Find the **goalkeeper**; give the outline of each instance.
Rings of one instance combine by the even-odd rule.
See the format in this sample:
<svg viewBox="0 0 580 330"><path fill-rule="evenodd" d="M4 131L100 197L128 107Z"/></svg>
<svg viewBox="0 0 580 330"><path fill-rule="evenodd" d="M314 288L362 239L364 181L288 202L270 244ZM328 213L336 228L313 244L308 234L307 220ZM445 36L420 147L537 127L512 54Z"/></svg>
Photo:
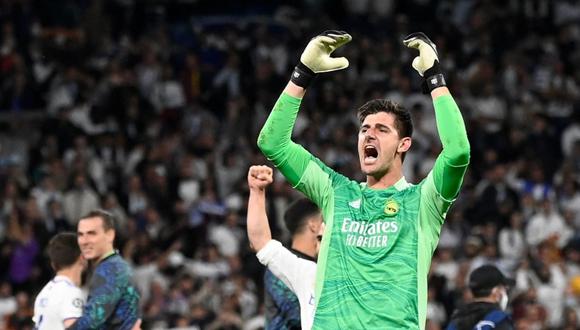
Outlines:
<svg viewBox="0 0 580 330"><path fill-rule="evenodd" d="M410 34L402 43L420 52L411 65L424 79L423 88L433 99L438 130L443 148L428 176L417 185L408 184L402 173L402 161L412 142L412 122L409 112L398 105L387 100L371 100L358 109L360 128L358 135L358 153L361 170L366 176L366 183L358 183L334 171L299 145L291 141L291 134L302 99L308 86L318 74L348 68L348 59L330 57L331 53L351 40L351 35L341 31L327 31L309 41L287 85L275 105L258 138L258 147L279 169L293 186L305 194L321 208L326 226L319 255L315 296L316 306L313 329L421 329L425 328L427 301L427 276L431 260L447 210L458 194L470 158L470 149L462 116L447 87L441 70L435 45L422 33Z"/></svg>

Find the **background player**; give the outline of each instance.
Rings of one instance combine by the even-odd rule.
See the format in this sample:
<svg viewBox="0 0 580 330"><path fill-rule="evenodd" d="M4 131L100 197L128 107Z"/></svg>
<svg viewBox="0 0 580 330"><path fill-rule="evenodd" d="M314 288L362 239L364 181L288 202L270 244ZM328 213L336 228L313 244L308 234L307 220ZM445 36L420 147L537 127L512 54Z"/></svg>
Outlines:
<svg viewBox="0 0 580 330"><path fill-rule="evenodd" d="M50 260L51 267L56 271L56 276L49 282L43 288L35 299L33 320L35 324L35 328L39 330L48 329L53 330L64 329L74 323L75 320L81 316L85 298L80 286L83 271L86 267L86 262L82 259L75 233L61 233L54 236L50 241L47 248L47 254Z"/></svg>
<svg viewBox="0 0 580 330"><path fill-rule="evenodd" d="M291 244L289 251L303 259L315 262L319 247L318 235L322 224L322 216L320 210L316 204L306 198L302 198L295 201L288 207L284 213L284 222L291 235ZM267 268L264 276L264 280L266 329L285 330L300 328L301 321L300 314L300 304L294 292Z"/></svg>
<svg viewBox="0 0 580 330"><path fill-rule="evenodd" d="M293 186L304 193L322 208L327 227L320 251L315 295L317 303L313 329L347 329L425 328L427 302L427 276L431 260L447 210L458 193L469 161L470 149L462 117L447 87L439 65L438 55L434 44L422 33L412 34L404 40L406 46L419 50L419 56L413 60L413 67L425 78L423 88L433 99L438 129L443 148L428 176L417 185L411 185L405 179L402 172L403 157L411 145L412 125L410 114L403 108L387 100L371 100L361 107L358 112L361 124L358 139L358 150L361 169L366 176L366 183L357 183L337 173L291 140L291 134L301 101L309 84L317 74L347 68L348 60L344 58L330 58L331 53L351 40L351 35L341 31L327 31L309 42L284 91L278 100L259 136L258 145L263 152L281 171Z"/></svg>
<svg viewBox="0 0 580 330"><path fill-rule="evenodd" d="M251 247L255 251L260 262L266 266L294 292L298 298L300 305L301 329L311 329L314 313L314 286L316 271L316 263L311 260L300 258L286 248L278 241L272 239L267 217L265 192L266 187L273 182L272 169L266 166L251 166L248 173L248 182L250 193L248 204L247 227L248 235ZM321 240L325 226L321 225L317 234L318 240Z"/></svg>
<svg viewBox="0 0 580 330"><path fill-rule="evenodd" d="M132 273L128 264L118 253L113 246L115 235L115 219L110 213L100 210L95 210L80 219L78 225L78 242L84 258L93 263L94 269L89 284L89 296L82 315L69 329L131 329L139 324L138 309L140 296L132 282Z"/></svg>

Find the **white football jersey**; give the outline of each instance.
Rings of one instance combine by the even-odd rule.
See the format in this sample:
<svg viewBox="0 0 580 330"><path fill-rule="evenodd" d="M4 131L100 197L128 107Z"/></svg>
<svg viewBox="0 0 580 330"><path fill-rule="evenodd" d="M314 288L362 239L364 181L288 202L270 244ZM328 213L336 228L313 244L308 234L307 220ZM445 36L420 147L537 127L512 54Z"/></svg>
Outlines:
<svg viewBox="0 0 580 330"><path fill-rule="evenodd" d="M85 296L82 290L78 287L67 277L57 275L54 279L47 283L35 299L33 320L35 324L35 329L42 330L46 329L55 330L65 329L63 322L68 319L79 318L82 314L83 308L85 301Z"/></svg>
<svg viewBox="0 0 580 330"><path fill-rule="evenodd" d="M316 268L317 264L315 262L298 257L276 240L271 240L256 254L261 263L269 268L271 272L290 288L289 289L296 294L300 305L301 325L303 330L308 330L312 328L315 310L315 301L314 294L315 290Z"/></svg>

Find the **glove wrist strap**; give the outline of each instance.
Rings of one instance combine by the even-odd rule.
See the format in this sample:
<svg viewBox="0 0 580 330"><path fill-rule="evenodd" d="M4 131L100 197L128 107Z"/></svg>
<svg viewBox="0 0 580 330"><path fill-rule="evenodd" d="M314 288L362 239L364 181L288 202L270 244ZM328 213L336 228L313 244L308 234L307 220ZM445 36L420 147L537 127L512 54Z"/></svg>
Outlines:
<svg viewBox="0 0 580 330"><path fill-rule="evenodd" d="M317 74L310 69L301 62L299 62L294 69L290 80L295 84L303 88L307 88L312 82L316 78Z"/></svg>
<svg viewBox="0 0 580 330"><path fill-rule="evenodd" d="M424 94L430 94L431 91L438 87L447 86L446 81L443 74L438 61L435 61L433 66L427 70L424 74L425 79L422 85L422 90Z"/></svg>
<svg viewBox="0 0 580 330"><path fill-rule="evenodd" d="M429 77L425 79L422 85L422 90L424 94L430 94L431 91L439 87L445 86L447 85L444 76L440 73Z"/></svg>

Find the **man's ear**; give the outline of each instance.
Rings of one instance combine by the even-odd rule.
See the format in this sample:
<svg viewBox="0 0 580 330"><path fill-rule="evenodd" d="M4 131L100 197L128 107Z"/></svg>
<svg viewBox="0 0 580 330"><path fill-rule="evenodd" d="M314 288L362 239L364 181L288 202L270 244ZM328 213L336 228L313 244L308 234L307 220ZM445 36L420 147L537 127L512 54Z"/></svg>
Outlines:
<svg viewBox="0 0 580 330"><path fill-rule="evenodd" d="M397 148L398 153L402 153L407 152L410 148L412 144L412 139L409 137L405 137L401 139L399 143L398 150Z"/></svg>
<svg viewBox="0 0 580 330"><path fill-rule="evenodd" d="M106 232L107 240L110 244L112 244L114 243L115 235L115 230L111 229L110 229Z"/></svg>
<svg viewBox="0 0 580 330"><path fill-rule="evenodd" d="M499 286L497 286L492 289L491 294L494 298L496 298L498 302L500 301L501 297L501 290Z"/></svg>
<svg viewBox="0 0 580 330"><path fill-rule="evenodd" d="M310 217L307 222L308 229L313 233L317 234L319 229L319 224L316 220L315 217Z"/></svg>

